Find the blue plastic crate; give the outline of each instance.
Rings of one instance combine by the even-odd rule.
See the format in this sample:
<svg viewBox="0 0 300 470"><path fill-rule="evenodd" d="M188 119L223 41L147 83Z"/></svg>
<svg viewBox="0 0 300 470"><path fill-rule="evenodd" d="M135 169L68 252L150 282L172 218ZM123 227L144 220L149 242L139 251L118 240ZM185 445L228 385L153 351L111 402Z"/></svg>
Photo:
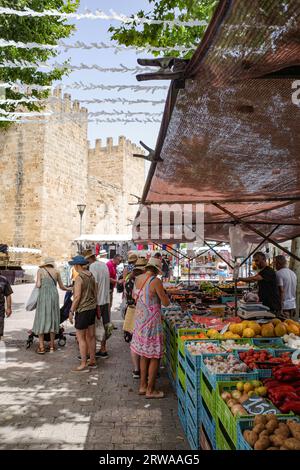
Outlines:
<svg viewBox="0 0 300 470"><path fill-rule="evenodd" d="M215 374L211 373L209 369L205 366L204 359L207 357L211 357L214 355L203 355L203 360L201 369L203 374L214 389L216 388L217 382L222 381L245 381L254 380L258 379L258 374L257 372L249 371L244 373L240 373L232 374L234 373L228 374ZM221 354L217 354L214 356L218 356ZM224 354L220 355L224 356Z"/></svg>
<svg viewBox="0 0 300 470"><path fill-rule="evenodd" d="M189 371L187 367L186 374L186 393L190 393L191 398L195 404L199 401L200 393L200 385L201 375L200 370L198 375L196 376L191 375L193 374L189 374Z"/></svg>
<svg viewBox="0 0 300 470"><path fill-rule="evenodd" d="M281 338L277 338L273 337L275 338L253 338L253 345L261 349L276 349L281 348L279 349L284 349L284 343L282 339Z"/></svg>
<svg viewBox="0 0 300 470"><path fill-rule="evenodd" d="M204 339L201 339L197 340L185 341L185 349L186 361L189 365L191 370L196 371L201 369L202 358L203 354L195 355L191 354L188 349L187 346L192 343L199 342L203 343L204 342L214 343L218 345L221 344L219 340Z"/></svg>
<svg viewBox="0 0 300 470"><path fill-rule="evenodd" d="M195 434L193 428L192 430L188 423L187 426L187 439L190 446L191 450L198 450L199 448L199 440Z"/></svg>
<svg viewBox="0 0 300 470"><path fill-rule="evenodd" d="M181 401L179 397L178 398L178 415L180 422L185 434L186 434L187 428L186 410L186 408Z"/></svg>
<svg viewBox="0 0 300 470"><path fill-rule="evenodd" d="M186 393L183 389L181 384L178 380L177 383L177 392L176 390L177 396L185 406L186 403Z"/></svg>
<svg viewBox="0 0 300 470"><path fill-rule="evenodd" d="M189 415L193 421L194 427L199 427L199 426L201 414L201 400L200 400L196 403L195 404L188 393L186 393L186 404L187 416L189 412Z"/></svg>
<svg viewBox="0 0 300 470"><path fill-rule="evenodd" d="M216 426L215 422L206 405L204 401L202 401L200 407L201 412L200 417L200 424L202 425L206 432L211 444L214 449L216 448Z"/></svg>

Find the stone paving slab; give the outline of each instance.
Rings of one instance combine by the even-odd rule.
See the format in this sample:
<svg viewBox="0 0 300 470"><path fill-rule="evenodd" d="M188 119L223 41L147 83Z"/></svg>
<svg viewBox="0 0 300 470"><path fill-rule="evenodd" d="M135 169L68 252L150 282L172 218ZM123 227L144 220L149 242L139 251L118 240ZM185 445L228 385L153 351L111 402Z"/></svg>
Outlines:
<svg viewBox="0 0 300 470"><path fill-rule="evenodd" d="M117 308L121 296L116 296L113 318L118 328L109 341L109 358L105 360L98 359L98 369L82 375L70 372L77 363L78 348L74 337L68 335L74 328L68 324L66 328L67 345L54 353L39 357L35 352L37 342L27 351L25 347L28 331L32 327L34 313L24 311L24 303L31 292L32 286L14 286L14 302L18 307L5 326L5 356L1 348L0 353L0 449L62 449L78 450L82 449L95 450L184 450L189 448L177 416L177 400L166 376L165 370L161 369L159 385L167 394L165 399L149 401L138 395L138 380L132 379L129 347L122 336L122 325Z"/></svg>

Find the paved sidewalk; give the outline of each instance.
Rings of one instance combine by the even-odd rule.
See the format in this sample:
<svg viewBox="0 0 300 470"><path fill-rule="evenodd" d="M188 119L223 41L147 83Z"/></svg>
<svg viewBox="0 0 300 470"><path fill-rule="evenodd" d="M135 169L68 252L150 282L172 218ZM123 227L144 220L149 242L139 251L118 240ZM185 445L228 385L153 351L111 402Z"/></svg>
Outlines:
<svg viewBox="0 0 300 470"><path fill-rule="evenodd" d="M24 304L33 286L14 286L14 315L6 321L5 332L5 349L0 349L0 449L65 449L130 450L134 449L151 450L180 450L189 449L177 416L177 401L163 370L159 385L167 394L167 398L160 400L147 400L137 395L138 381L132 378L129 347L123 340L122 325L118 312L115 307L113 318L118 329L114 331L113 336L109 341L109 358L105 360L98 360L99 368L81 376L70 371L77 363L76 357L78 353L75 338L67 334L67 345L52 354L38 356L35 352L37 341L30 350L25 349L27 331L32 325L34 313L24 311ZM121 298L117 294L115 304L117 308ZM67 333L75 330L69 324L66 329Z"/></svg>

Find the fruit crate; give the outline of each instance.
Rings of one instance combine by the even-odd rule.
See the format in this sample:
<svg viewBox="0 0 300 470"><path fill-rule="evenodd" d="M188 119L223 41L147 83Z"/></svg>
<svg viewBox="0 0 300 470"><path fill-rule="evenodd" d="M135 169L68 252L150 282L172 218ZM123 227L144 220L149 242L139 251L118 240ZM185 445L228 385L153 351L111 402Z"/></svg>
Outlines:
<svg viewBox="0 0 300 470"><path fill-rule="evenodd" d="M218 340L203 339L200 339L193 341L194 340L186 341L185 346L185 354L186 362L189 367L190 371L194 372L192 373L194 374L198 373L199 370L201 370L202 358L203 354L195 355L190 353L190 352L187 347L188 345L189 344L197 342L206 342L213 343L217 345L220 345L220 341Z"/></svg>
<svg viewBox="0 0 300 470"><path fill-rule="evenodd" d="M261 349L284 349L284 343L282 339L280 338L253 338L253 345Z"/></svg>
<svg viewBox="0 0 300 470"><path fill-rule="evenodd" d="M188 442L190 446L191 450L199 450L199 436L196 440L197 436L194 431L194 430L188 422L187 424L187 434L186 432Z"/></svg>
<svg viewBox="0 0 300 470"><path fill-rule="evenodd" d="M234 302L235 300L234 296L223 296L219 297L219 299L223 305L224 304L231 302Z"/></svg>
<svg viewBox="0 0 300 470"><path fill-rule="evenodd" d="M217 448L216 447L216 428L215 421L213 417L209 411L204 401L202 399L201 401L201 405L200 412L201 410L200 419L200 428L202 427L204 428L213 449Z"/></svg>
<svg viewBox="0 0 300 470"><path fill-rule="evenodd" d="M183 401L178 395L178 416L182 427L185 434L186 434L187 430L186 410L185 399L184 397Z"/></svg>
<svg viewBox="0 0 300 470"><path fill-rule="evenodd" d="M237 429L238 423L240 419L247 419L248 415L243 416L237 419L231 412L225 401L222 399L221 394L225 389L229 391L236 388L237 382L230 382L220 382L217 384L216 397L216 408L217 416L219 420L222 424L226 430L231 441L236 445L237 443Z"/></svg>
<svg viewBox="0 0 300 470"><path fill-rule="evenodd" d="M257 372L249 372L251 371L244 372L224 374L213 374L206 366L204 362L206 358L211 358L214 356L228 356L225 352L224 354L214 354L216 355L210 354L211 355L203 354L203 360L201 369L203 374L207 379L210 383L213 389L216 389L217 382L232 381L245 381L254 380L258 378Z"/></svg>
<svg viewBox="0 0 300 470"><path fill-rule="evenodd" d="M200 388L201 372L201 368L198 372L194 372L190 367L186 361L186 391L190 394L191 398L195 404L196 405L198 404L200 396Z"/></svg>
<svg viewBox="0 0 300 470"><path fill-rule="evenodd" d="M236 344L241 346L247 344L252 346L253 344L253 339L251 338L243 338L239 339L235 339L234 341ZM228 353L236 351L247 351L241 347L240 350L238 347L231 350L226 350L224 347L224 351L225 351ZM227 340L225 339L221 339L220 342L222 348L222 342Z"/></svg>
<svg viewBox="0 0 300 470"><path fill-rule="evenodd" d="M211 443L208 436L204 426L200 426L199 435L199 444L200 450L204 450L208 451L215 450L216 448L216 446Z"/></svg>
<svg viewBox="0 0 300 470"><path fill-rule="evenodd" d="M209 411L213 418L216 419L216 402L215 391L214 389L204 374L201 371L200 387L200 391L202 399L205 403L206 404Z"/></svg>
<svg viewBox="0 0 300 470"><path fill-rule="evenodd" d="M201 403L199 400L199 405L195 406L194 402L190 399L190 395L186 394L186 408L187 422L192 423L194 430L195 433L199 431L200 420L201 414L201 409L200 407Z"/></svg>
<svg viewBox="0 0 300 470"><path fill-rule="evenodd" d="M186 375L185 371L182 367L182 365L179 361L177 364L177 379L180 383L184 391L186 391Z"/></svg>
<svg viewBox="0 0 300 470"><path fill-rule="evenodd" d="M187 335L196 335L202 333L206 333L206 330L201 328L179 328L177 331L177 340L178 350L181 354L184 359L185 357L185 341L189 341L187 340L181 340L181 337Z"/></svg>
<svg viewBox="0 0 300 470"><path fill-rule="evenodd" d="M244 438L243 435L244 430L248 429L252 429L254 425L254 417L249 419L245 420L239 422L237 432L237 450L254 450L247 442ZM288 420L289 419L293 419L293 420L298 422L300 421L297 417L293 416L285 417L281 416L277 416L278 420L284 422Z"/></svg>
<svg viewBox="0 0 300 470"><path fill-rule="evenodd" d="M216 449L219 450L231 451L236 450L236 446L234 444L231 440L226 430L222 424L219 419L217 419L216 424Z"/></svg>

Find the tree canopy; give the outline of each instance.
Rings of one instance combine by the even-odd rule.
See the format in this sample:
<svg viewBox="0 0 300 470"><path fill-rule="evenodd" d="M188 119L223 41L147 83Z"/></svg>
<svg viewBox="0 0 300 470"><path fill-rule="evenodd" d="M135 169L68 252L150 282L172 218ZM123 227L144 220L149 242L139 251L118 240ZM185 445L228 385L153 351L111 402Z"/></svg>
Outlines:
<svg viewBox="0 0 300 470"><path fill-rule="evenodd" d="M150 24L144 23L141 25L134 22L130 24L123 24L119 27L110 26L109 32L112 33L111 38L119 43L127 46L148 47L149 52L157 56L161 54L158 52L152 52L152 48L169 48L169 50L164 52L165 56L190 58L196 46L200 41L205 31L206 26L187 26L178 25L171 26L164 24ZM132 19L135 15L139 18L146 18L152 20L172 20L177 19L181 21L201 20L209 22L218 3L218 0L148 0L150 6L152 6L152 10L148 12L141 10L132 15ZM189 51L183 54L178 51L173 49L176 46L185 46Z"/></svg>
<svg viewBox="0 0 300 470"><path fill-rule="evenodd" d="M54 45L58 44L59 40L70 36L75 29L74 25L67 24L67 20L57 17L22 17L14 15L0 15L0 21L1 39L27 43L36 43ZM60 69L54 68L43 72L36 67L29 68L19 67L14 68L2 66L0 68L0 83L19 82L20 84L48 86L52 84L54 80L59 80L69 71L66 62L66 68ZM59 51L55 50L46 50L37 48L31 49L26 49L11 46L7 47L0 47L0 65L9 62L14 62L16 63L25 61L34 64L41 62L45 62L49 59L56 56ZM76 11L79 5L80 0L13 0L0 0L0 7L8 7L21 10L26 7L38 11L42 11L46 9L53 9L58 10L63 13L72 13ZM18 100L27 97L24 92L17 91L7 87L5 95L6 99ZM43 108L40 103L22 103L22 108L27 111L39 111ZM34 98L43 99L49 97L49 91L41 91L33 90L31 94ZM8 112L14 112L20 106L19 104L0 104L0 108ZM8 127L11 123L0 120L0 128Z"/></svg>

